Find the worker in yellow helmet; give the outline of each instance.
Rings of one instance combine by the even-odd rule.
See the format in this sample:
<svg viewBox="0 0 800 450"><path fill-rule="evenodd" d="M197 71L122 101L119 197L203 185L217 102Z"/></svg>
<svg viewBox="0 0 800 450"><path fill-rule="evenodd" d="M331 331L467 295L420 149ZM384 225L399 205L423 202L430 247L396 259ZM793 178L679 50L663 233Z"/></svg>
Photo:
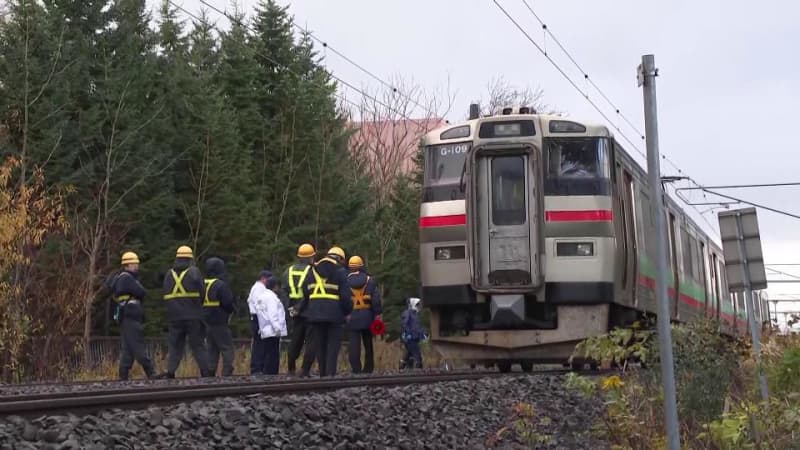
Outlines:
<svg viewBox="0 0 800 450"><path fill-rule="evenodd" d="M121 262L123 268L121 272L115 276L111 282L111 288L114 301L116 305L115 319L119 322L121 343L119 369L119 378L126 381L135 360L141 365L147 377L151 378L155 376L154 366L147 354L144 339L143 324L144 312L142 303L147 292L138 280L138 274L140 261L137 254L133 252L126 252L122 255Z"/></svg>
<svg viewBox="0 0 800 450"><path fill-rule="evenodd" d="M193 253L191 248L185 245L178 248L174 264L164 277L163 286L164 300L167 306L167 318L169 325L168 358L167 378L173 378L183 357L187 339L195 360L199 368L201 376L206 377L213 376L208 366L208 355L204 344L203 303L205 296L205 288L204 277L200 271L193 263Z"/></svg>
<svg viewBox="0 0 800 450"><path fill-rule="evenodd" d="M348 353L352 373L372 373L374 369L373 336L370 328L374 320L381 318L382 308L380 296L375 279L367 273L363 260L360 256L356 255L350 258L348 262L349 273L347 278L352 295L353 311L348 319L348 325L349 335L348 340L349 348ZM361 352L362 340L365 352L363 368L361 361Z"/></svg>
<svg viewBox="0 0 800 450"><path fill-rule="evenodd" d="M307 325L305 315L301 315L298 310L299 305L303 297L303 287L309 275L314 262L315 252L313 245L305 243L298 247L296 254L298 261L287 268L283 275L281 286L282 299L285 303L291 319L290 324L290 342L287 354L289 375L295 375L296 362L308 337L309 329Z"/></svg>
<svg viewBox="0 0 800 450"><path fill-rule="evenodd" d="M320 376L335 376L337 369L338 356L341 346L345 319L352 311L351 293L347 281L347 274L343 266L345 259L345 252L339 247L332 247L323 258L314 265L303 287L303 297L298 309L301 314L306 314L306 319L310 326L310 341L303 358L302 377L309 377L311 365L316 357L320 370Z"/></svg>

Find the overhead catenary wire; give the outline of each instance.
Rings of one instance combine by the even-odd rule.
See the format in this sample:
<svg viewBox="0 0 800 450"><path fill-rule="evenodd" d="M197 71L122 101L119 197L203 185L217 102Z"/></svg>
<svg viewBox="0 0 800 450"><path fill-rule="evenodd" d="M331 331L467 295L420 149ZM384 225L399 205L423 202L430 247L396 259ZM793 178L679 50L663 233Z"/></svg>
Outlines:
<svg viewBox="0 0 800 450"><path fill-rule="evenodd" d="M508 12L497 0L492 0L494 3L528 40L556 69L584 98L606 121L610 125L616 129L620 134L640 155L646 159L646 155L608 116L594 101L589 98L588 93L581 89L577 84L564 70L561 66L550 57L547 53L530 35Z"/></svg>
<svg viewBox="0 0 800 450"><path fill-rule="evenodd" d="M614 121L611 120L608 116L593 100L589 98L588 92L581 89L577 84L555 60L541 47L509 12L496 0L492 0L497 7L515 26L527 39L553 66L569 83L606 121L611 126L618 131L621 136L646 160L647 156L640 147L629 138ZM710 227L709 230L719 237L719 234L698 208L681 198L681 200L697 212L700 218ZM562 49L585 76L588 81L594 82L589 79L587 74L564 48L550 31L551 36ZM679 174L686 174L681 168L662 153L661 158L677 170ZM614 106L615 110L619 113L618 109L611 101L606 98L607 101ZM534 12L534 16L546 27L546 26ZM644 135L634 127L639 135L644 137ZM699 185L693 179L689 178L692 183Z"/></svg>
<svg viewBox="0 0 800 450"><path fill-rule="evenodd" d="M331 77L344 85L360 94L364 98L370 99L388 110L410 121L413 120L404 113L394 108L382 101L360 89L335 74L329 70L328 72ZM252 32L258 32L237 18L233 16L217 7L211 4L206 0L198 0L204 5L221 15L230 21ZM276 65L299 77L299 75L286 65L279 62L265 54L261 53L261 56ZM172 0L167 0L174 6L186 12L184 8L180 7Z"/></svg>
<svg viewBox="0 0 800 450"><path fill-rule="evenodd" d="M620 109L605 93L594 81L589 75L581 66L555 35L547 25L534 10L527 0L522 0L528 10L541 25L545 33L551 37L556 44L581 73L586 81L594 87L595 89L615 111L630 127L634 131L644 140L646 135L635 125L628 118Z"/></svg>
<svg viewBox="0 0 800 450"><path fill-rule="evenodd" d="M207 26L221 34L222 32L217 26L199 17L185 8L179 5L172 0L167 0L170 4L191 18ZM293 71L288 67L277 62L277 61L252 47L246 45L242 43L241 48L245 48L251 51L255 56L259 56L297 77L301 77L297 73ZM361 106L335 91L332 93L343 102L348 103L357 108ZM323 85L316 84L317 87L321 89L328 89Z"/></svg>
<svg viewBox="0 0 800 450"><path fill-rule="evenodd" d="M352 59L331 45L325 40L319 37L309 30L296 23L293 23L294 26L322 45L325 49L329 50L359 70L389 89L394 93L399 95L424 111L429 117L433 117L437 114L429 108L423 105L409 95L403 92L392 84L386 81L374 73Z"/></svg>

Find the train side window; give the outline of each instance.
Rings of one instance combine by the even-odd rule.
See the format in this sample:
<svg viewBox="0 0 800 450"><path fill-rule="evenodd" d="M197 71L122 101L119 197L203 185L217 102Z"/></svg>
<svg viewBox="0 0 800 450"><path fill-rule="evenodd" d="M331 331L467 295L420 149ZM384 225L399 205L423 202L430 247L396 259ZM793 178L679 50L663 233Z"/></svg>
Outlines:
<svg viewBox="0 0 800 450"><path fill-rule="evenodd" d="M708 302L710 293L708 284L707 265L706 247L704 242L700 242L699 254L700 258L700 271L701 279L700 279L706 299L706 302Z"/></svg>
<svg viewBox="0 0 800 450"><path fill-rule="evenodd" d="M697 282L702 282L701 269L701 261L698 242L693 236L690 236L691 245L692 253L692 273L693 279Z"/></svg>
<svg viewBox="0 0 800 450"><path fill-rule="evenodd" d="M693 272L692 266L691 245L690 237L688 231L685 227L682 230L682 245L683 267L683 272L685 277L691 277Z"/></svg>
<svg viewBox="0 0 800 450"><path fill-rule="evenodd" d="M492 220L495 225L505 226L510 225L523 225L526 220L526 194L525 171L526 167L523 156L497 156L492 159Z"/></svg>

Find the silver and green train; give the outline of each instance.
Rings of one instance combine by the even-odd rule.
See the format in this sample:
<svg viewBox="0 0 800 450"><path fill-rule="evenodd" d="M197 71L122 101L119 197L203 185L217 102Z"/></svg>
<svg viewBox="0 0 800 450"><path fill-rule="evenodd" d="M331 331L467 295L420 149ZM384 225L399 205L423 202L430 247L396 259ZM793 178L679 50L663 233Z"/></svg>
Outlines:
<svg viewBox="0 0 800 450"><path fill-rule="evenodd" d="M657 311L655 296L655 230L645 170L622 148L605 126L554 116L538 114L524 107L516 109L506 108L501 115L480 118L474 115L465 123L446 126L428 133L422 141L425 160L423 194L420 212L420 262L423 305L431 311L431 341L444 358L476 364L495 365L504 372L517 362L526 372L536 363L565 363L579 341L634 322ZM718 319L723 333L736 336L747 331L743 298L728 293L721 248L694 223L672 199L665 195L665 212L669 235L671 282L669 289L672 321L685 322L707 317ZM760 301L757 313L759 319L767 317L765 301Z"/></svg>

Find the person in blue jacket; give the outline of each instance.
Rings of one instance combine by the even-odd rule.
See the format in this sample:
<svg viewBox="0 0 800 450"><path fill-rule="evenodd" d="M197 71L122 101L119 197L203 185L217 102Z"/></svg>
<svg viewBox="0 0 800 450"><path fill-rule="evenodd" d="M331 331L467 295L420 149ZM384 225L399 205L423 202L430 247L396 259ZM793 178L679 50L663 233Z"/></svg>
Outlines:
<svg viewBox="0 0 800 450"><path fill-rule="evenodd" d="M229 325L230 314L234 311L233 300L233 294L227 282L225 271L225 263L221 258L211 257L206 262L205 295L203 303L204 319L206 330L206 340L209 357L209 370L211 375L215 375L221 355L222 363L222 375L226 377L233 375L233 369L234 353L232 335Z"/></svg>
<svg viewBox="0 0 800 450"><path fill-rule="evenodd" d="M349 273L347 278L352 294L353 311L348 320L349 335L348 340L348 350L350 366L353 373L372 373L374 369L373 337L370 327L375 319L380 319L382 311L380 295L375 279L366 272L363 260L359 255L351 256L348 262ZM365 352L363 368L361 361L361 350L362 340Z"/></svg>
<svg viewBox="0 0 800 450"><path fill-rule="evenodd" d="M338 356L343 337L345 318L351 314L353 306L346 271L343 266L345 259L344 251L338 247L332 247L324 258L315 263L303 287L303 298L297 308L299 313L305 316L310 328L310 342L306 349L303 360L301 377L308 377L315 357L317 359L321 376L334 376L337 371Z"/></svg>
<svg viewBox="0 0 800 450"><path fill-rule="evenodd" d="M401 339L405 346L406 353L400 365L400 369L411 368L415 367L419 369L423 367L422 355L419 343L427 338L427 333L422 327L421 321L419 313L421 300L418 298L409 298L408 303L408 309L401 314Z"/></svg>

